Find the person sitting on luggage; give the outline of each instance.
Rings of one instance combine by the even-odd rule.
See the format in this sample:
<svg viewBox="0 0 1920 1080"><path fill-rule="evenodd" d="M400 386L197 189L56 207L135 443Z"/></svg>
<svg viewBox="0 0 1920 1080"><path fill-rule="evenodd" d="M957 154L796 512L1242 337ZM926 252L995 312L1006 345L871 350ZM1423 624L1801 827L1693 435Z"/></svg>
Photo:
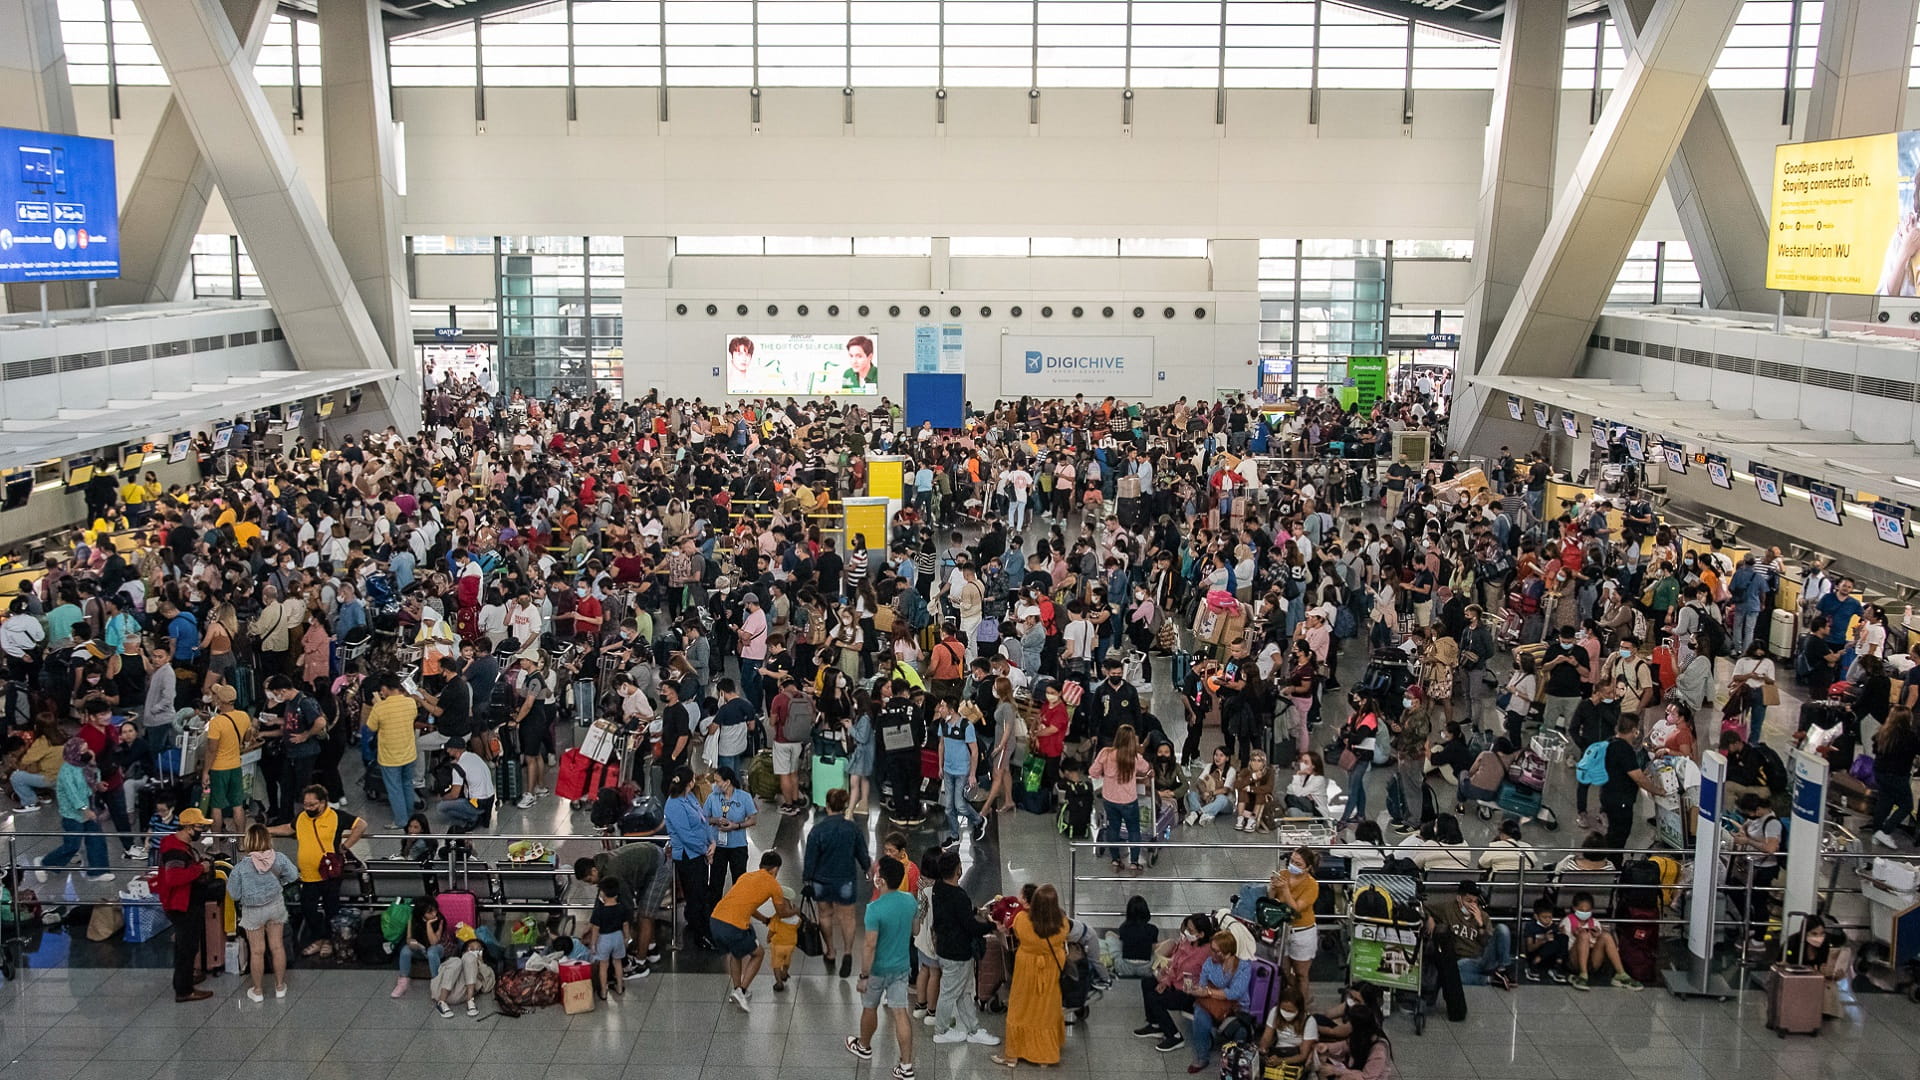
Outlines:
<svg viewBox="0 0 1920 1080"><path fill-rule="evenodd" d="M1570 941L1562 930L1556 908L1550 900L1543 897L1533 901L1531 918L1522 926L1522 955L1526 962L1523 973L1527 982L1551 981L1558 984L1566 984L1567 976L1564 970Z"/></svg>
<svg viewBox="0 0 1920 1080"><path fill-rule="evenodd" d="M1465 813L1469 803L1493 802L1497 800L1500 786L1517 752L1512 741L1505 734L1495 738L1489 749L1481 752L1460 779L1458 784L1455 814Z"/></svg>
<svg viewBox="0 0 1920 1080"><path fill-rule="evenodd" d="M1283 1068L1290 1066L1303 1073L1315 1060L1319 1034L1316 1019L1309 1014L1298 983L1290 983L1281 990L1277 1004L1266 1016L1260 1039L1264 1067L1279 1066Z"/></svg>
<svg viewBox="0 0 1920 1080"><path fill-rule="evenodd" d="M1842 1014L1838 983L1853 977L1853 953L1843 930L1827 927L1820 915L1809 914L1805 920L1803 928L1788 939L1781 958L1787 963L1807 966L1819 969L1825 981L1822 1016L1839 1018Z"/></svg>
<svg viewBox="0 0 1920 1080"><path fill-rule="evenodd" d="M1478 884L1464 880L1457 887L1457 896L1450 901L1442 899L1430 903L1427 919L1428 934L1443 931L1451 943L1462 985L1494 985L1509 991L1513 985L1508 969L1513 960L1511 930L1506 924L1494 922L1483 905Z"/></svg>
<svg viewBox="0 0 1920 1080"><path fill-rule="evenodd" d="M1612 986L1637 991L1644 989L1642 984L1627 974L1622 963L1617 940L1611 930L1605 926L1594 912L1594 896L1589 892L1582 891L1574 895L1571 909L1563 925L1569 940L1568 963L1571 972L1570 983L1577 990L1588 991L1592 973L1603 965L1613 969Z"/></svg>

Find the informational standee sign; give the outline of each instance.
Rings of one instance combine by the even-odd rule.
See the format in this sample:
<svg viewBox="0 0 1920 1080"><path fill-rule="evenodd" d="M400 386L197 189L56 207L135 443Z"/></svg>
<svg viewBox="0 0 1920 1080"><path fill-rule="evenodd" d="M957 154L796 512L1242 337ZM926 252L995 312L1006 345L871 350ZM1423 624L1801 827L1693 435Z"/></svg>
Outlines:
<svg viewBox="0 0 1920 1080"><path fill-rule="evenodd" d="M1826 293L1914 296L1920 275L1920 238L1911 222L1915 212L1915 169L1920 166L1920 132L1901 131L1842 139L1776 146L1765 284L1768 288Z"/></svg>
<svg viewBox="0 0 1920 1080"><path fill-rule="evenodd" d="M1717 751L1705 751L1700 760L1699 818L1695 834L1695 876L1689 915L1688 945L1694 957L1708 957L1713 953L1714 917L1718 902L1718 873L1723 834L1721 826L1727 758Z"/></svg>
<svg viewBox="0 0 1920 1080"><path fill-rule="evenodd" d="M1787 839L1784 878L1783 914L1814 912L1819 878L1822 872L1820 856L1824 829L1825 798L1830 768L1822 757L1794 749L1789 764L1792 820Z"/></svg>
<svg viewBox="0 0 1920 1080"><path fill-rule="evenodd" d="M117 192L112 141L7 128L0 128L0 283L115 278L120 274Z"/></svg>
<svg viewBox="0 0 1920 1080"><path fill-rule="evenodd" d="M1028 394L1055 397L1081 393L1098 399L1110 395L1125 399L1147 398L1154 390L1154 339L1147 336L1102 337L1009 335L1002 338L1002 396L1009 397Z"/></svg>

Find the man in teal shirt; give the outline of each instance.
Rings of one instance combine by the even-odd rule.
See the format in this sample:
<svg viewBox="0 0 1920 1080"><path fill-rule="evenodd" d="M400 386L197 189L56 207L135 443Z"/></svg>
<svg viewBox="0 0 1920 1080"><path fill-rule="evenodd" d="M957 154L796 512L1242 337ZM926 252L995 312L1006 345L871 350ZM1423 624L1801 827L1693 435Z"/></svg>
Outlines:
<svg viewBox="0 0 1920 1080"><path fill-rule="evenodd" d="M63 586L60 592L60 604L46 613L44 623L49 647L62 647L72 644L75 626L83 621L83 613L70 586Z"/></svg>
<svg viewBox="0 0 1920 1080"><path fill-rule="evenodd" d="M892 1073L894 1080L913 1080L915 1075L912 1054L912 1019L908 1010L911 937L916 909L915 897L900 891L905 877L905 865L894 859L879 860L884 891L867 904L865 915L865 938L858 989L862 996L861 1033L846 1038L847 1050L861 1060L873 1059L872 1040L878 1025L878 1009L883 1003L891 1013L899 1049L899 1063Z"/></svg>

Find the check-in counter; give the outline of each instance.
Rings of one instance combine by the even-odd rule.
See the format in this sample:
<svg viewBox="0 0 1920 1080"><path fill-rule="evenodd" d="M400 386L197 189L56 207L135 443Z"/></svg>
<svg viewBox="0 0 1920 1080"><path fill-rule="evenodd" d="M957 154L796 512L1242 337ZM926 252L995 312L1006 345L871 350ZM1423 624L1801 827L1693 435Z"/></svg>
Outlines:
<svg viewBox="0 0 1920 1080"><path fill-rule="evenodd" d="M1711 541L1704 530L1692 527L1680 529L1679 534L1683 554L1689 551L1705 552L1711 550ZM1754 553L1752 548L1737 541L1731 541L1722 539L1721 551L1736 567L1745 556Z"/></svg>

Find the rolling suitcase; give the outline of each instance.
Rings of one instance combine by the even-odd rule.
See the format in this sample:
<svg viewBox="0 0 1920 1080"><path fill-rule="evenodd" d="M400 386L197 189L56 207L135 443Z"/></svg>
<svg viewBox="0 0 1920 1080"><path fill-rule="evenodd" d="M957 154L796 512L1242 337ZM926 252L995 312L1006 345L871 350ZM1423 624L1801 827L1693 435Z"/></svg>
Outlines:
<svg viewBox="0 0 1920 1080"><path fill-rule="evenodd" d="M463 923L469 926L479 928L477 913L478 906L476 897L472 892L452 890L438 892L435 898L437 905L446 924L455 927Z"/></svg>
<svg viewBox="0 0 1920 1080"><path fill-rule="evenodd" d="M1782 1038L1791 1033L1818 1037L1822 1025L1825 994L1825 976L1818 968L1804 963L1804 929L1802 930L1802 955L1790 959L1783 954L1782 960L1772 965L1766 1000L1766 1026ZM1790 913L1782 922L1782 938L1793 917ZM1806 916L1801 914L1803 928Z"/></svg>
<svg viewBox="0 0 1920 1080"><path fill-rule="evenodd" d="M1784 661L1792 658L1797 642L1797 619L1794 613L1776 608L1771 615L1768 632L1768 651L1777 659Z"/></svg>
<svg viewBox="0 0 1920 1080"><path fill-rule="evenodd" d="M811 767L811 800L814 805L825 808L827 794L832 790L846 787L847 777L847 759L813 756Z"/></svg>

